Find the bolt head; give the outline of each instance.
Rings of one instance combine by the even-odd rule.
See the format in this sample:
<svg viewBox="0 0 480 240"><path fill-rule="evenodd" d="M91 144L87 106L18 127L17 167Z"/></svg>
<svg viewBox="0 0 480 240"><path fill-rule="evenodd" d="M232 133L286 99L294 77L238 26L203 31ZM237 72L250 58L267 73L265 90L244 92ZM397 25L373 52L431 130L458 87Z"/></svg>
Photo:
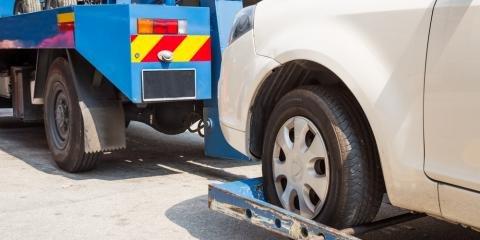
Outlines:
<svg viewBox="0 0 480 240"><path fill-rule="evenodd" d="M163 51L158 52L157 56L160 61L165 62L172 62L173 60L173 52L167 50L163 50Z"/></svg>

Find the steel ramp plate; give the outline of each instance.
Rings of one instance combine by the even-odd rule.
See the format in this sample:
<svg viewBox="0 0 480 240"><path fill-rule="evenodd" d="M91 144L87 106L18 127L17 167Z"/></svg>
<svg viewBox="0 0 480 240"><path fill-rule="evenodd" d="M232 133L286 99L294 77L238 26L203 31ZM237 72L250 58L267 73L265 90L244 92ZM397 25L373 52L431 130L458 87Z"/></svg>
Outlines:
<svg viewBox="0 0 480 240"><path fill-rule="evenodd" d="M213 184L209 185L209 208L213 210L238 219L243 220L283 236L295 239L324 239L328 240L345 239L358 239L356 237L343 233L338 230L313 221L266 202L263 193L263 183L261 178L257 178L221 184Z"/></svg>

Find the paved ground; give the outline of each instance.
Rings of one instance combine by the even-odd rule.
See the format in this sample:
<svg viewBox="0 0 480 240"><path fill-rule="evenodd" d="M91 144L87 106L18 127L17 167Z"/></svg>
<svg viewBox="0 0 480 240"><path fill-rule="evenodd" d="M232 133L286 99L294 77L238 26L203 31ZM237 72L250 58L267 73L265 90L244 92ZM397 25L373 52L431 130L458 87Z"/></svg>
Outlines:
<svg viewBox="0 0 480 240"><path fill-rule="evenodd" d="M280 239L262 230L247 224L207 210L207 183L219 181L229 181L242 178L260 176L260 166L256 163L236 161L225 161L204 157L202 151L203 143L201 138L188 134L172 137L157 133L148 127L134 122L128 129L128 150L107 155L94 172L75 175L67 174L57 169L51 162L42 125L32 125L20 127L9 120L0 120L0 239L79 239L83 240L96 239L235 239ZM455 225L429 218L419 220L374 232L363 237L366 239L480 239L480 234ZM386 215L398 212L395 208L384 206L380 215Z"/></svg>

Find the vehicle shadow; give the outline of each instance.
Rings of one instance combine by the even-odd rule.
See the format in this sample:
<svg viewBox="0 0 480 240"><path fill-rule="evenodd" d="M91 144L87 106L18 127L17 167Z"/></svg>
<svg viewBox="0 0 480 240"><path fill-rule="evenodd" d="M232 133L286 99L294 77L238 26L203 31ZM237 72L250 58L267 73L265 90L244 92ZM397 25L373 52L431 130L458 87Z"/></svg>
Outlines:
<svg viewBox="0 0 480 240"><path fill-rule="evenodd" d="M144 124L132 122L127 131L127 149L112 153L106 153L93 171L82 173L72 174L64 172L57 167L51 158L42 124L25 124L19 123L12 119L2 118L0 122L0 151L19 159L38 170L49 174L60 175L75 180L97 179L104 180L117 180L176 174L186 172L213 180L228 181L244 178L247 176L233 174L222 169L226 168L255 165L259 163L251 161L229 160L217 159L206 157L203 152L203 138L189 133L173 136L168 136L157 132Z"/></svg>
<svg viewBox="0 0 480 240"><path fill-rule="evenodd" d="M189 232L195 239L206 240L225 239L232 240L255 239L267 239L271 240L276 239L285 239L284 237L272 235L272 233L250 224L210 210L206 207L208 204L207 196L204 195L178 203L166 211L166 215L168 219Z"/></svg>
<svg viewBox="0 0 480 240"><path fill-rule="evenodd" d="M480 239L480 233L469 229L466 229L461 226L436 219L432 217L425 217L419 219L388 227L364 234L358 237L365 240L396 239L408 240L421 239L427 240L460 239L466 240L472 239ZM402 209L393 206L385 202L385 199L376 218L378 220L388 217L399 215L409 211Z"/></svg>

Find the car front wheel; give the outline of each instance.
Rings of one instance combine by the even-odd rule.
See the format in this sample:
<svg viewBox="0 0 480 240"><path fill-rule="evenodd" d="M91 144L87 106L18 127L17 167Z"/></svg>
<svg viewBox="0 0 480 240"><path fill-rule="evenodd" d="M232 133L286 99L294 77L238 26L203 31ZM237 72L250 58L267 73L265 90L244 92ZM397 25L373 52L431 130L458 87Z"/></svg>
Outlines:
<svg viewBox="0 0 480 240"><path fill-rule="evenodd" d="M263 165L264 189L267 200L274 204L301 215L328 225L341 228L369 222L375 217L380 206L383 194L382 178L375 145L364 116L359 112L355 102L344 89L335 87L326 87L312 86L292 91L282 98L275 107L267 125L264 142Z"/></svg>

